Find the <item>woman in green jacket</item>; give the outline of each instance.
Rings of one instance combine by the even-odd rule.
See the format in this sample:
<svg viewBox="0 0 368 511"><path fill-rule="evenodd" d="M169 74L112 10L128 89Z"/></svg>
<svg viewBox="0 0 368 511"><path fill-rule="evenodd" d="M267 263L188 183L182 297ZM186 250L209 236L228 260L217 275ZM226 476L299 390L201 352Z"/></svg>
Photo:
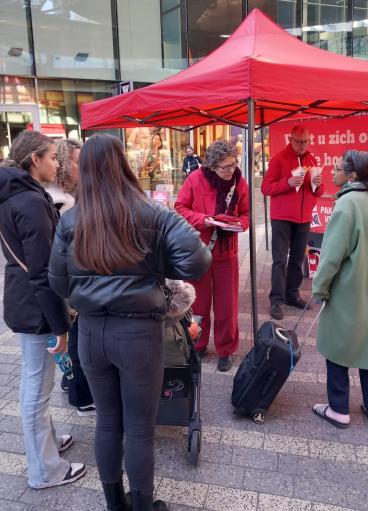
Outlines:
<svg viewBox="0 0 368 511"><path fill-rule="evenodd" d="M326 305L321 315L317 338L318 351L326 358L328 404L315 404L312 411L338 428L347 428L350 422L349 409L349 368L359 368L363 397L362 412L368 416L368 262L367 254L368 240L368 152L350 150L343 154L342 168L334 170L348 175L348 183L341 187L338 193L335 208L327 227L322 246L319 267L313 283L313 295L319 301L326 301Z"/></svg>

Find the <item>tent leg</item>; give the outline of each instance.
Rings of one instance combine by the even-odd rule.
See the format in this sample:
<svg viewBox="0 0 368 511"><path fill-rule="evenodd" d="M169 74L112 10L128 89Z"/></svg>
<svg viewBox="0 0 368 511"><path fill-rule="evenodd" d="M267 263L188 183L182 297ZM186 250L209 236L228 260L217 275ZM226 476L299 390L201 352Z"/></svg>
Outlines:
<svg viewBox="0 0 368 511"><path fill-rule="evenodd" d="M269 248L269 240L268 219L268 215L267 196L263 196L264 207L264 211L265 233L266 249L268 252ZM264 140L264 127L262 127L261 130L261 138L262 160L262 174L264 178L266 171L265 149Z"/></svg>
<svg viewBox="0 0 368 511"><path fill-rule="evenodd" d="M254 177L253 165L254 161L254 142L255 120L255 115L254 100L248 97L248 131L247 144L246 165L249 188L250 223L249 230L250 269L251 290L252 310L252 318L253 340L255 342L258 329L258 318L257 295L257 289L256 248L256 229L255 200Z"/></svg>

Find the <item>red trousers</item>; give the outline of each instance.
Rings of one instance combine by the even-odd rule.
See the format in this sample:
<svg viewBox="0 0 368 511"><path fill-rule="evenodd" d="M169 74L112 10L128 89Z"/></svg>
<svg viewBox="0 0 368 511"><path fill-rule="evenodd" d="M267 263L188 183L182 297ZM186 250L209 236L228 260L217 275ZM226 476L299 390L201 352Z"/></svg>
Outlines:
<svg viewBox="0 0 368 511"><path fill-rule="evenodd" d="M202 326L202 334L196 346L197 351L203 349L208 345L211 325L210 320L211 305L212 305L214 314L214 341L217 353L220 357L231 355L238 349L239 341L238 316L238 300L239 276L238 257L236 256L226 260L213 260L211 267L208 271L200 280L190 282L194 285L196 292L196 300L193 306L193 314L203 316Z"/></svg>

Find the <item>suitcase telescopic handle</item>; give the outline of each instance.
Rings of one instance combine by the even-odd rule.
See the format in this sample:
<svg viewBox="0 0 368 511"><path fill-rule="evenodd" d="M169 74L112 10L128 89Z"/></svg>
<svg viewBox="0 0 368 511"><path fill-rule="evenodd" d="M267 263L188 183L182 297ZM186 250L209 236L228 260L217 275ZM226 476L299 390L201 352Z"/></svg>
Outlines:
<svg viewBox="0 0 368 511"><path fill-rule="evenodd" d="M298 349L296 350L296 354L300 354L312 330L319 318L322 312L326 305L326 301L324 300L323 299L321 307L318 313L310 325L308 330L303 339L300 343ZM303 316L305 311L312 298L308 301L308 303L301 316L302 318ZM300 318L296 326L298 326L300 322ZM295 327L294 330L295 332Z"/></svg>

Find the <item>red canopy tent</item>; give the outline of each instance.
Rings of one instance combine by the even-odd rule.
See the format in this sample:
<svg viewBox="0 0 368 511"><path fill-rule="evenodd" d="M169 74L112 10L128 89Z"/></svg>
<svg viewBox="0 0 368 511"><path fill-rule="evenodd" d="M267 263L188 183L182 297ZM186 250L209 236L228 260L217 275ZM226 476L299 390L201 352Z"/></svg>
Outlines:
<svg viewBox="0 0 368 511"><path fill-rule="evenodd" d="M255 127L261 127L291 116L303 117L324 116L344 116L368 111L368 62L335 54L307 45L289 34L257 9L254 9L233 34L223 45L195 65L158 83L118 96L82 105L82 129L104 129L117 127L148 126L176 127L182 126L188 129L203 125L225 123L247 128L249 133L253 134ZM254 189L251 169L253 165L253 135L248 137L247 163L251 208L250 251L252 295L253 333L257 330L256 268L255 258Z"/></svg>

